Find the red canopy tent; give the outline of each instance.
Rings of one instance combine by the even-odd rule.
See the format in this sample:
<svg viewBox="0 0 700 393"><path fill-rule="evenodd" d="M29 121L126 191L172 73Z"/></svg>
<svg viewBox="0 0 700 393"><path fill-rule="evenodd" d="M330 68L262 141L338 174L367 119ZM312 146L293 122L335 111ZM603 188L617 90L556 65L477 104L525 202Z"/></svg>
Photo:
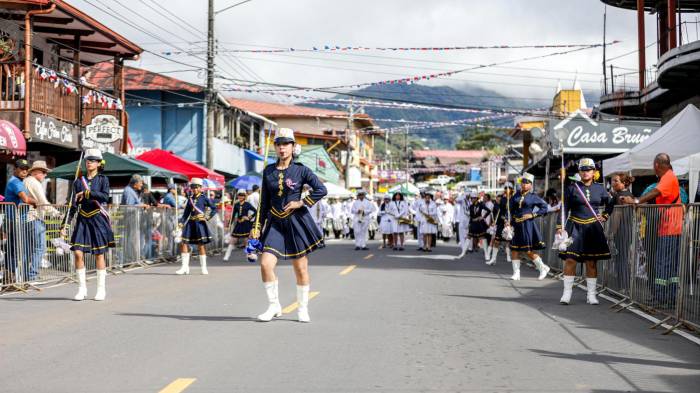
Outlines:
<svg viewBox="0 0 700 393"><path fill-rule="evenodd" d="M223 175L217 173L203 166L185 159L174 154L173 152L159 149L154 149L137 156L136 159L141 160L160 167L185 175L190 179L196 177L213 180L222 184L226 183Z"/></svg>

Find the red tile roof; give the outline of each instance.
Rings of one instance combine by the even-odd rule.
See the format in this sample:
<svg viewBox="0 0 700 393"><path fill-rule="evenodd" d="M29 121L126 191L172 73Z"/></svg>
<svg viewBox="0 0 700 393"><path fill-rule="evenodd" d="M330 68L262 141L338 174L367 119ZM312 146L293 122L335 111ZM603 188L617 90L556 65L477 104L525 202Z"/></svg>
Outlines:
<svg viewBox="0 0 700 393"><path fill-rule="evenodd" d="M124 67L124 81L126 90L155 90L184 91L192 93L200 93L204 91L204 87L180 80L172 77L146 70L133 67ZM92 67L93 72L90 81L101 89L106 90L113 90L113 63L99 63Z"/></svg>
<svg viewBox="0 0 700 393"><path fill-rule="evenodd" d="M340 111L326 109L266 102L234 98L228 98L228 102L233 106L248 111L253 112L266 117L324 117L347 118L349 113ZM365 114L357 114L356 117L368 120L369 116Z"/></svg>
<svg viewBox="0 0 700 393"><path fill-rule="evenodd" d="M416 158L420 159L424 159L430 157L442 158L461 159L480 159L486 156L488 152L481 150L414 150L412 155Z"/></svg>

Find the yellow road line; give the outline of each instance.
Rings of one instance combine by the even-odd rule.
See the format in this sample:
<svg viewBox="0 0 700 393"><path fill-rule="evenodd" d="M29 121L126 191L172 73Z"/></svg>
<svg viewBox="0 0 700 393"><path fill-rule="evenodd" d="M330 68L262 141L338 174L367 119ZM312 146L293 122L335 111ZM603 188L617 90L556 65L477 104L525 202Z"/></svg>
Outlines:
<svg viewBox="0 0 700 393"><path fill-rule="evenodd" d="M194 378L178 378L163 389L158 392L161 393L178 393L182 392L193 383L197 380Z"/></svg>
<svg viewBox="0 0 700 393"><path fill-rule="evenodd" d="M364 259L367 260L371 259L374 255L375 254L370 254L366 256L365 255Z"/></svg>
<svg viewBox="0 0 700 393"><path fill-rule="evenodd" d="M339 273L339 275L346 275L348 274L358 266L356 265L351 265L349 266Z"/></svg>
<svg viewBox="0 0 700 393"><path fill-rule="evenodd" d="M288 306L283 309L282 312L284 314L288 314L292 312L297 309L299 305L298 302L294 302ZM320 292L316 291L317 292L310 292L309 296L309 300L310 300L317 296Z"/></svg>

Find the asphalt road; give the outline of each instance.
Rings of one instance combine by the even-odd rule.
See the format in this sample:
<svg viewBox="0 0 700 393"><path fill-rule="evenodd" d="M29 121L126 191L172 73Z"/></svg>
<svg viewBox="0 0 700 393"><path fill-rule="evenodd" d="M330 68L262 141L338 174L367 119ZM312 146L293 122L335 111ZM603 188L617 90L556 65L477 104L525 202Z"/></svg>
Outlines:
<svg viewBox="0 0 700 393"><path fill-rule="evenodd" d="M163 265L107 278L108 301L69 301L76 289L72 284L23 295L0 296L0 392L297 392L697 392L700 385L700 347L675 335L663 336L649 328L648 322L630 313L611 313L603 300L600 306L586 306L584 291L575 290L573 306L559 306L561 283L552 279L537 282L535 272L525 267L522 282L509 282L510 266L501 259L495 267L484 266L482 254L472 254L457 262L447 257L458 253L456 246L439 244L434 254L415 253L413 243L404 253L378 249L374 241L370 251L355 251L349 242L330 241L328 247L311 255L311 291L319 292L310 302L311 324L297 323L295 311L267 324L253 321L252 317L265 310L266 301L257 266L246 263L241 253L236 261L222 264L220 257L210 257L210 276L200 276L195 266L190 276L175 276L176 265ZM295 303L294 277L289 262L278 267L282 307ZM89 295L94 295L95 282L88 281Z"/></svg>

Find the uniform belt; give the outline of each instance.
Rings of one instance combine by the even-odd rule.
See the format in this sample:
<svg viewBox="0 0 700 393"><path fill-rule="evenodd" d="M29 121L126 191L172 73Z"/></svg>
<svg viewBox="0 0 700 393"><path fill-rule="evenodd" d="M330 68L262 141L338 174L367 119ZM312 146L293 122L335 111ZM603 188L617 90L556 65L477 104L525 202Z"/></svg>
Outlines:
<svg viewBox="0 0 700 393"><path fill-rule="evenodd" d="M80 215L86 218L89 218L94 216L100 213L100 209L96 209L88 212L85 211L81 208L79 212Z"/></svg>
<svg viewBox="0 0 700 393"><path fill-rule="evenodd" d="M276 218L281 219L285 219L289 217L294 211L295 210L287 211L289 212L281 211L280 211L274 207L272 207L270 211L272 215Z"/></svg>
<svg viewBox="0 0 700 393"><path fill-rule="evenodd" d="M570 217L569 215L569 220L575 223L584 225L593 223L597 221L597 217L586 218L582 218L575 216L571 215Z"/></svg>

